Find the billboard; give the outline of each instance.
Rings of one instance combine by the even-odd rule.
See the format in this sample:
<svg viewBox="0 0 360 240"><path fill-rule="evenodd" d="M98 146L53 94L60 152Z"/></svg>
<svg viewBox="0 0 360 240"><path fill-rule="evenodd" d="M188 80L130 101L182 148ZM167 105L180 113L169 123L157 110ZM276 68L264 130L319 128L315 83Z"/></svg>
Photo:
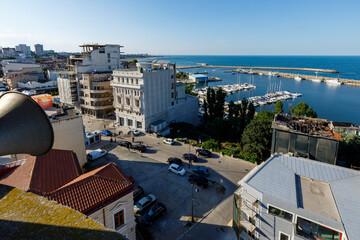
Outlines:
<svg viewBox="0 0 360 240"><path fill-rule="evenodd" d="M52 99L51 95L47 94L44 94L40 95L35 95L30 97L34 100L44 109L54 106L52 104Z"/></svg>

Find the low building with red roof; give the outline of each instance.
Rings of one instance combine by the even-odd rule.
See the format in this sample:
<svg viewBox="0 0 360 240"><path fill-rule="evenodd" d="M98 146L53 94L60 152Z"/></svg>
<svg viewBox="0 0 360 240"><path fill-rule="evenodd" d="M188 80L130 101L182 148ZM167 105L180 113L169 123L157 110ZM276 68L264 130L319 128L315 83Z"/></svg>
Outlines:
<svg viewBox="0 0 360 240"><path fill-rule="evenodd" d="M78 161L76 155L73 151L53 149L43 156L33 156L27 155L23 161L19 162L18 166L13 166L7 171L3 170L0 176L0 184L11 186L40 195L76 210L92 218L101 223L106 227L117 231L129 239L136 239L135 234L135 219L133 211L133 196L132 194L134 185L115 163L111 163L87 173L83 174Z"/></svg>

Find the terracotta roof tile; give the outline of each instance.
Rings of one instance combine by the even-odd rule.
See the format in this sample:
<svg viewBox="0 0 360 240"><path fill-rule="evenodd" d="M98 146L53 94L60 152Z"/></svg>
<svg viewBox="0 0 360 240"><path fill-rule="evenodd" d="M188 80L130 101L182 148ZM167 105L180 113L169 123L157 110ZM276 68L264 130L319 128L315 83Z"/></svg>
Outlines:
<svg viewBox="0 0 360 240"><path fill-rule="evenodd" d="M49 194L45 196L51 200L54 200L64 205L66 205L83 213L88 214L101 206L106 205L115 200L131 192L133 187L133 185L121 170L113 163L109 163L109 164L78 177L69 183Z"/></svg>
<svg viewBox="0 0 360 240"><path fill-rule="evenodd" d="M0 177L0 183L7 185L16 187L26 191L30 191L42 195L53 191L81 175L81 169L77 159L76 155L73 151L53 149L46 154L41 156L33 156L27 155L25 163L10 171Z"/></svg>

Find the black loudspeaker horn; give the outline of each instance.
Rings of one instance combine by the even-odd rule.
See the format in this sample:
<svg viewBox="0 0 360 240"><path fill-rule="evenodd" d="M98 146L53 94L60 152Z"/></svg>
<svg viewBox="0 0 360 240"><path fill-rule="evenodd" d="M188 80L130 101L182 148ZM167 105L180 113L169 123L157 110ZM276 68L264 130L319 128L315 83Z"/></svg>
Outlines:
<svg viewBox="0 0 360 240"><path fill-rule="evenodd" d="M28 154L36 156L45 154L52 148L54 140L54 134L52 126L46 114L39 104L26 95L18 92L7 92L0 97L0 156L12 154Z"/></svg>

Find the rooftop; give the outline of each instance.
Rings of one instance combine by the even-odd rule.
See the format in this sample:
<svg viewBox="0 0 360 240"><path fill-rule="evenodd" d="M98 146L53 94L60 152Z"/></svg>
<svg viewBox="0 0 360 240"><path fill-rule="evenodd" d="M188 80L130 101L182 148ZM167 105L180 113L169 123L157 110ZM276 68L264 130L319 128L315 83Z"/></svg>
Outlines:
<svg viewBox="0 0 360 240"><path fill-rule="evenodd" d="M320 137L329 138L341 141L342 139L339 133L334 130L331 125L330 122L324 119L312 118L306 117L296 116L285 114L275 114L274 120L272 124L272 128L279 130L293 132L301 133L314 136Z"/></svg>
<svg viewBox="0 0 360 240"><path fill-rule="evenodd" d="M238 184L245 184L253 188L263 195L267 195L278 200L291 205L295 207L307 210L343 223L349 239L356 239L360 234L360 221L357 220L360 213L360 187L360 172L346 168L303 158L298 158L285 155L274 155L256 169L254 169Z"/></svg>
<svg viewBox="0 0 360 240"><path fill-rule="evenodd" d="M18 188L26 191L30 191L42 195L49 193L53 191L74 179L81 175L82 173L76 154L73 151L53 149L46 154L41 156L34 156L26 155L25 160L20 163L16 168L12 168L11 170L0 176L0 183Z"/></svg>
<svg viewBox="0 0 360 240"><path fill-rule="evenodd" d="M83 239L87 240L92 239L125 239L121 235L114 231L106 228L101 224L94 220L75 210L52 201L50 201L43 197L11 187L0 184L0 239L32 239L36 240L41 239Z"/></svg>

